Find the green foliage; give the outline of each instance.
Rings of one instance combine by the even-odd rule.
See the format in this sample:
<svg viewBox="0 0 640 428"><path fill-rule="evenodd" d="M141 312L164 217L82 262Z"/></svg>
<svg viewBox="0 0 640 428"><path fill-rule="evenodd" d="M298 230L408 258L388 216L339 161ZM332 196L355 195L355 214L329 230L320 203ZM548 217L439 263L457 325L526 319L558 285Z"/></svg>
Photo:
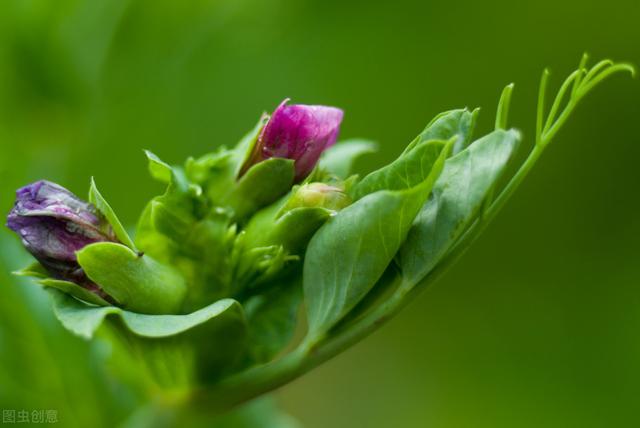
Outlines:
<svg viewBox="0 0 640 428"><path fill-rule="evenodd" d="M377 144L368 140L358 139L351 139L339 143L331 147L323 153L320 162L320 168L342 179L347 179L352 172L354 164L360 157L373 153L377 151Z"/></svg>
<svg viewBox="0 0 640 428"><path fill-rule="evenodd" d="M473 143L468 147L446 161L443 171L435 185L432 197L419 213L398 255L398 264L402 272L404 282L414 284L423 279L453 246L467 229L478 213L488 194L498 181L515 151L520 137L518 132L513 130L509 131L497 130Z"/></svg>
<svg viewBox="0 0 640 428"><path fill-rule="evenodd" d="M457 153L466 147L470 142L479 111L479 108L470 112L466 109L457 109L441 113L434 117L425 128L407 147L404 152L405 154L411 151L417 146L429 140L448 140L456 136L453 153Z"/></svg>
<svg viewBox="0 0 640 428"><path fill-rule="evenodd" d="M311 240L305 259L304 272L304 287L308 313L310 334L313 340L328 330L354 307L367 293L373 287L395 255L406 236L416 215L430 194L431 188L444 163L444 156L432 160L433 164L428 177L424 177L424 182L405 190L383 190L367 195L343 210L329 221ZM440 152L447 153L442 146ZM415 162L422 162L419 157Z"/></svg>
<svg viewBox="0 0 640 428"><path fill-rule="evenodd" d="M386 166L369 174L356 184L352 190L355 199L359 199L366 195L382 190L396 190L409 189L418 185L429 178L430 182L429 189L437 177L444 161L449 154L454 141L426 140L420 142L407 152L403 153L398 159Z"/></svg>
<svg viewBox="0 0 640 428"><path fill-rule="evenodd" d="M326 152L319 166L302 186L316 180L348 197L337 207L289 205L296 194L293 159L256 157L256 142L265 118L232 150L221 148L198 158L189 158L184 166L171 166L147 150L149 174L167 188L147 204L139 220L134 243L92 180L89 199L111 224L121 243L105 242L91 244L76 253L80 268L114 300L114 305L78 285L53 278L37 263L18 273L33 276L51 291L56 316L69 331L90 340L99 334L115 347L116 374L138 381L146 398L157 396L181 410L204 401L211 403L211 413L223 413L298 376L356 342L390 318L421 289L436 280L472 244L512 194L582 98L608 75L632 68L603 61L587 71L585 58L578 69L563 83L546 117L544 105L548 74L542 74L535 143L531 154L503 187L501 180L520 142L520 132L507 128L513 84L502 91L492 132L474 141L472 135L479 110L457 109L438 114L395 161L361 178L351 174L357 158L374 150L374 144L361 140L346 141ZM295 337L301 323L297 316L303 296L308 326L305 337ZM151 409L150 415L138 414L139 419L156 422L161 411Z"/></svg>

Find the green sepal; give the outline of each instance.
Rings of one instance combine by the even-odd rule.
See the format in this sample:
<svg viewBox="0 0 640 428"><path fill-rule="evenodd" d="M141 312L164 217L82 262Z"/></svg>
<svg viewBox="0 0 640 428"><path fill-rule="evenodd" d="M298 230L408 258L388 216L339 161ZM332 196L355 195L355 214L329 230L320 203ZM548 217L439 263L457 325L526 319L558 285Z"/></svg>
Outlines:
<svg viewBox="0 0 640 428"><path fill-rule="evenodd" d="M25 267L17 271L11 272L17 276L24 276L38 278L47 278L51 276L44 267L40 263L36 261Z"/></svg>
<svg viewBox="0 0 640 428"><path fill-rule="evenodd" d="M234 210L235 217L241 220L246 218L262 208L272 203L289 191L293 184L294 176L294 160L282 158L271 158L255 164L243 175L221 204L229 206Z"/></svg>
<svg viewBox="0 0 640 428"><path fill-rule="evenodd" d="M94 179L92 177L89 192L89 200L106 219L111 226L115 235L118 239L118 240L131 249L135 251L136 250L134 242L129 236L122 224L117 217L114 211L103 197L98 190Z"/></svg>
<svg viewBox="0 0 640 428"><path fill-rule="evenodd" d="M248 162L256 148L256 146L260 133L270 117L265 113L260 118L256 125L241 139L233 150L235 162L234 163L234 176L237 177L245 163Z"/></svg>
<svg viewBox="0 0 640 428"><path fill-rule="evenodd" d="M79 263L89 278L97 284L121 306L126 309L136 312L150 314L168 314L180 312L187 290L184 278L173 268L158 262L148 255L139 254L120 244L107 242L101 242L88 245L76 253Z"/></svg>
<svg viewBox="0 0 640 428"><path fill-rule="evenodd" d="M72 282L58 279L50 278L49 272L38 262L33 262L32 264L18 271L14 271L13 274L19 276L28 276L36 279L36 283L46 287L55 288L76 298L95 305L102 306L110 305L110 303L106 301L96 294Z"/></svg>

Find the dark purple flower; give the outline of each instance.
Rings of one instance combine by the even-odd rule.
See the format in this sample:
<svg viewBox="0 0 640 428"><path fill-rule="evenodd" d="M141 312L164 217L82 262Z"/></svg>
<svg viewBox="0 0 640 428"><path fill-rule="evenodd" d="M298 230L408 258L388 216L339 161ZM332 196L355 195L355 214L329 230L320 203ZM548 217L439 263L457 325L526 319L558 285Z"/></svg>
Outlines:
<svg viewBox="0 0 640 428"><path fill-rule="evenodd" d="M243 172L253 165L263 160L275 157L291 159L295 161L295 181L301 181L313 170L323 151L335 143L343 116L343 111L335 107L296 104L287 106L288 98L277 107L260 133L257 144L251 157L243 169Z"/></svg>
<svg viewBox="0 0 640 428"><path fill-rule="evenodd" d="M98 286L89 280L77 261L75 252L92 243L107 241L118 242L110 225L92 205L80 199L66 189L52 182L41 180L17 190L15 204L7 217L7 226L19 235L25 248L42 264L53 277L74 282L104 297L108 297Z"/></svg>

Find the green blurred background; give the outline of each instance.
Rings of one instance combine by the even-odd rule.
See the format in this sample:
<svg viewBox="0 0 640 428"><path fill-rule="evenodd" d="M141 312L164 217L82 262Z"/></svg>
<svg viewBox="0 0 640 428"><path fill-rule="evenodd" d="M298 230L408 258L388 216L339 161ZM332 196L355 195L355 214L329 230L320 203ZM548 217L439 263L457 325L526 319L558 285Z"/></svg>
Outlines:
<svg viewBox="0 0 640 428"><path fill-rule="evenodd" d="M551 67L555 84L575 67L585 49L597 60L604 56L640 64L640 4L637 0L516 2L503 0L480 2L289 0L170 1L132 0L4 0L0 6L0 213L10 210L15 188L42 177L54 180L84 196L91 175L125 222L133 225L146 200L162 190L148 178L142 148L150 149L175 164L221 144L234 144L264 110L271 110L286 96L297 102L338 105L346 111L342 137L368 137L381 143L381 152L359 166L363 171L391 160L438 111L465 106L482 106L480 131L490 130L500 89L511 81L516 82L510 123L524 131L526 145L531 143L538 78L544 65ZM640 427L640 229L638 191L640 180L640 84L620 75L595 91L578 111L495 222L453 270L382 329L347 352L277 392L281 405L308 427ZM60 426L114 426L136 403L116 383L102 380L100 358L107 351L91 347L61 330L50 314L45 296L26 281L11 279L7 272L19 267L27 257L6 229L0 231L0 408L59 409Z"/></svg>

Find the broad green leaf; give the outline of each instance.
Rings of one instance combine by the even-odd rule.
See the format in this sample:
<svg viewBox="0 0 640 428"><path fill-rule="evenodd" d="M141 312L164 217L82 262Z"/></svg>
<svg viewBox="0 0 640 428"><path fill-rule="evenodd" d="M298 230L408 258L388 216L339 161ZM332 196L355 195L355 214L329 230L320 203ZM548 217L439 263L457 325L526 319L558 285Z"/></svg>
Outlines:
<svg viewBox="0 0 640 428"><path fill-rule="evenodd" d="M473 220L490 190L496 183L515 150L520 137L517 131L496 130L473 143L464 150L447 160L443 171L437 181L433 190L433 196L425 205L418 215L399 253L398 262L403 274L405 283L413 284L423 278L439 261L463 233Z"/></svg>
<svg viewBox="0 0 640 428"><path fill-rule="evenodd" d="M104 291L115 299L122 307L135 312L154 314L161 313L174 313L179 311L186 295L187 289L184 279L179 273L169 266L159 263L148 255L139 254L122 245L109 242L101 242L88 245L76 253L78 261L90 279L100 286Z"/></svg>
<svg viewBox="0 0 640 428"><path fill-rule="evenodd" d="M47 278L36 281L43 286L57 289L76 298L95 305L102 306L108 306L111 304L99 296L84 288L74 283L68 281Z"/></svg>
<svg viewBox="0 0 640 428"><path fill-rule="evenodd" d="M466 109L457 109L441 113L434 118L417 137L406 147L404 154L410 151L423 141L434 140L448 140L457 135L453 148L453 154L457 153L463 149L470 143L479 110L477 109L470 112Z"/></svg>
<svg viewBox="0 0 640 428"><path fill-rule="evenodd" d="M443 163L449 153L454 141L453 139L448 142L443 140L431 140L423 141L407 153L403 154L393 162L369 174L356 184L352 191L353 198L357 200L368 194L382 190L399 190L411 188L421 183L428 178L435 180L438 174L430 174L433 169L440 171Z"/></svg>
<svg viewBox="0 0 640 428"><path fill-rule="evenodd" d="M89 200L96 208L99 212L103 214L111 226L116 237L125 245L135 251L135 246L125 229L110 206L102 196L96 186L94 179L92 177L91 181L89 195Z"/></svg>
<svg viewBox="0 0 640 428"><path fill-rule="evenodd" d="M380 278L400 247L415 217L428 197L434 179L427 179L421 184L410 189L398 191L380 191L366 196L341 211L327 222L312 238L306 253L303 272L305 299L308 313L309 331L308 340L314 340L333 326L343 317L364 297ZM432 169L432 175L437 176L440 172L437 166Z"/></svg>
<svg viewBox="0 0 640 428"><path fill-rule="evenodd" d="M54 312L62 324L71 332L87 339L92 338L107 316L111 315L119 317L130 331L139 336L150 338L162 338L178 335L204 323L211 322L231 321L235 323L244 324L245 320L241 305L233 299L222 299L192 313L184 315L150 315L131 312L114 306L102 307L90 306L56 290L50 290L53 300Z"/></svg>
<svg viewBox="0 0 640 428"><path fill-rule="evenodd" d="M272 158L263 161L253 166L244 174L235 187L231 190L226 199L222 201L222 205L228 205L232 207L235 213L237 218L243 219L257 211L259 209L272 203L282 196L287 193L293 184L294 174L294 161L289 159L279 158Z"/></svg>
<svg viewBox="0 0 640 428"><path fill-rule="evenodd" d="M296 326L297 314L301 302L302 294L301 282L298 277L287 282L277 284L275 288L263 294L250 298L245 305L249 328L249 355L255 363L267 362L283 350L288 343L292 340Z"/></svg>
<svg viewBox="0 0 640 428"><path fill-rule="evenodd" d="M368 140L358 139L352 139L350 140L342 141L326 150L321 157L319 164L321 168L340 178L345 179L352 173L353 165L358 159L364 155L377 152L377 144Z"/></svg>

